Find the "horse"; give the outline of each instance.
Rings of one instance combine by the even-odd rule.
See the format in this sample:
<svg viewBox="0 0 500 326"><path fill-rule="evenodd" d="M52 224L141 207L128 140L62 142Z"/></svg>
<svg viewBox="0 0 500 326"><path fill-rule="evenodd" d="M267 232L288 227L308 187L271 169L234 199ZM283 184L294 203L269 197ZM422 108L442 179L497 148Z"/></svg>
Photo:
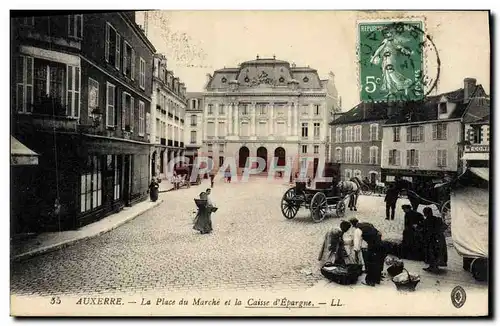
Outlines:
<svg viewBox="0 0 500 326"><path fill-rule="evenodd" d="M399 192L406 192L409 201L413 209L413 210L417 210L420 205L426 205L424 206L434 205L440 210L443 203L447 200L449 200L450 192L449 194L449 189L446 184L436 187L430 184L420 185L416 185L408 181L404 180L399 180L396 182L396 186Z"/></svg>
<svg viewBox="0 0 500 326"><path fill-rule="evenodd" d="M352 178L348 181L340 181L337 185L339 192L344 196L348 194L350 198L348 206L352 209L357 210L356 206L357 204L357 199L358 199L361 188L361 186L359 182L356 178Z"/></svg>

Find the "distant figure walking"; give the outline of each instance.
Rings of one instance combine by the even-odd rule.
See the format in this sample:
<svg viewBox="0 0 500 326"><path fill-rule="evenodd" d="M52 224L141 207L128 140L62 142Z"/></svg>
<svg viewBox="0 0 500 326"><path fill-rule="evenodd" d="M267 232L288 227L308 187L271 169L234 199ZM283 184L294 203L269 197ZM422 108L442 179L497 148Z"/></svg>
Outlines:
<svg viewBox="0 0 500 326"><path fill-rule="evenodd" d="M384 200L386 204L386 220L394 220L396 204L398 199L399 193L399 191L396 185L390 185L386 193L385 199Z"/></svg>
<svg viewBox="0 0 500 326"><path fill-rule="evenodd" d="M213 188L214 184L214 181L216 174L214 170L212 170L209 175L211 184L211 188Z"/></svg>

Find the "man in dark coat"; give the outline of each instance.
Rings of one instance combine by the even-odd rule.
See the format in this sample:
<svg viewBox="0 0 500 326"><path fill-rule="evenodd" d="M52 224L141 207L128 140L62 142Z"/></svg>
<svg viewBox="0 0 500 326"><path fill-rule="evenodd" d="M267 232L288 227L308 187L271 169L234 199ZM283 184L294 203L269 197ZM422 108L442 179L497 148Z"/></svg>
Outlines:
<svg viewBox="0 0 500 326"><path fill-rule="evenodd" d="M384 200L386 204L386 220L394 220L396 204L399 195L399 191L397 187L395 185L391 185L388 190L387 189L386 195Z"/></svg>
<svg viewBox="0 0 500 326"><path fill-rule="evenodd" d="M373 286L376 284L380 284L381 280L385 257L387 256L387 249L381 238L381 234L371 223L355 223L357 228L361 230L361 237L367 244L367 248L366 253L363 257L365 266L366 274L364 285Z"/></svg>

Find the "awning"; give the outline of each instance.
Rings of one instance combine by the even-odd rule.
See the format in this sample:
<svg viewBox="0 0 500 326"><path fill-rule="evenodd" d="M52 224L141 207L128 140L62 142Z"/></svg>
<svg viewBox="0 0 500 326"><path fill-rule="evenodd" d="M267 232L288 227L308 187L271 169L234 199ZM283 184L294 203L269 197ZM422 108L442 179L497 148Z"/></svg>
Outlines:
<svg viewBox="0 0 500 326"><path fill-rule="evenodd" d="M38 158L39 154L38 154L27 147L11 135L11 165L38 165Z"/></svg>
<svg viewBox="0 0 500 326"><path fill-rule="evenodd" d="M489 160L489 153L466 153L462 156L462 160Z"/></svg>
<svg viewBox="0 0 500 326"><path fill-rule="evenodd" d="M484 180L489 182L489 168L471 167L470 166L470 171Z"/></svg>

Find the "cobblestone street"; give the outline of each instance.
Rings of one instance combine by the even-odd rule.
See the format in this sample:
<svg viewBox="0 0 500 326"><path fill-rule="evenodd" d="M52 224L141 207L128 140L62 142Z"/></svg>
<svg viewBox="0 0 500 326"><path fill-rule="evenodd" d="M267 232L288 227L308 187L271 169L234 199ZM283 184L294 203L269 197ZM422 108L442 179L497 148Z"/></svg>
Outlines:
<svg viewBox="0 0 500 326"><path fill-rule="evenodd" d="M11 280L12 293L44 295L57 294L80 294L118 292L133 294L145 291L159 290L216 289L260 289L275 288L304 289L314 285L323 278L319 272L317 258L325 232L340 223L340 218L329 218L319 223L313 223L307 210L301 209L294 220L286 220L280 212L280 199L288 187L282 182L270 182L263 178L254 178L248 183L238 183L226 184L221 181L216 182L211 199L220 208L213 216L214 233L202 236L191 228L195 213L194 198L210 184L205 180L202 185L161 194L163 203L117 229L96 238L81 242L73 246L12 265ZM369 221L378 227L386 237L400 236L403 228L403 216L399 203L395 221L385 221L383 197L371 196L360 196L358 212L347 211L345 218L356 216L360 221Z"/></svg>

